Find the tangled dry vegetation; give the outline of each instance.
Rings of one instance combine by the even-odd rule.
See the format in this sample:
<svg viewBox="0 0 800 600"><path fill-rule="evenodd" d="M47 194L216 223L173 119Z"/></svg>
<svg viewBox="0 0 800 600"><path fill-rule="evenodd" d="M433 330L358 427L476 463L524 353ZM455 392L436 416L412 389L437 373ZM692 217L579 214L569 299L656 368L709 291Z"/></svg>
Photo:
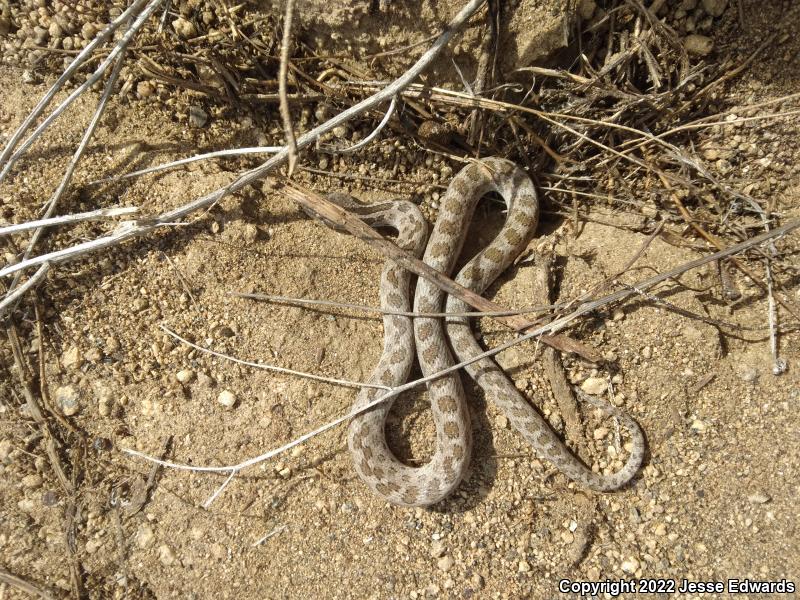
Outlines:
<svg viewBox="0 0 800 600"><path fill-rule="evenodd" d="M773 371L779 375L787 366L779 354L777 337L800 323L800 307L789 293L800 277L795 249L777 249L773 240L800 225L784 219L775 201L789 178L772 176L757 135L761 125L800 114L800 93L730 110L723 99L725 87L780 42L785 32L773 31L754 52L743 54L731 47L718 62L704 61L710 39L686 27L695 7L680 14L666 2L631 0L580 3L584 17L571 34L572 43L548 66L519 66L509 72L501 71L500 42L505 31L503 2L471 2L477 15L469 21L468 35L483 37L470 72L453 71L460 84L444 86L420 82L408 65L430 47L444 48L449 40L433 35L409 46L370 52L369 44L333 55L307 41L302 8L298 6L293 33L284 37L282 12L262 12L258 3L230 4L182 0L165 10L159 1L136 1L125 14L120 7L80 2L55 2L54 16L39 2L28 12L6 3L0 33L16 35L4 48L4 61L30 62L25 75L31 81L74 68L80 47L91 48L64 88L77 93L81 86L105 90L96 118L110 95L158 106L192 127L204 128L210 117L243 119L254 132L252 142L262 149L291 129L298 133L295 181L330 175L350 181L355 189L378 185L409 195L432 216L445 180L407 183L395 160L394 178L371 177L357 167L375 152L389 158L398 146L450 164L443 174L481 156L505 156L524 166L543 192L545 211L571 222L576 236L585 222L594 221L662 238L674 245L721 252L717 258L719 277L711 300L734 305L741 296L736 281L744 279L761 289L765 306L763 328L772 337ZM35 232L27 240L5 233L6 263L1 272L7 295L2 304L10 350L4 353L5 371L44 442L51 465L72 502L66 511L68 537L74 541L87 440L48 399L43 364L30 363L19 339L41 337L42 283L58 276L60 263L94 259L97 253L190 216L268 174L284 185L279 171L291 154L280 144L266 163L249 155L224 159L242 170L235 182L181 207L109 227L106 220L125 215L112 205L82 218L67 214L62 220L101 219L76 230L81 237L43 228L32 219L56 217L62 196L89 205L96 186L75 187L70 179L81 150L42 214L35 203L5 209L4 217ZM21 136L8 139L0 164L3 178L19 177L25 159ZM634 295L668 310L682 310L643 289L625 289L623 295L597 296L584 313ZM742 153L730 156L719 150L714 138L732 129L740 132ZM129 40L116 33L92 49L90 42L112 18L119 21ZM319 212L325 206L300 186L290 196ZM86 584L78 559L73 556L72 589L78 598ZM737 325L682 311L686 316L712 323L732 335L743 335ZM216 129L207 134L208 149L219 149ZM4 581L24 589L27 584L4 572ZM668 274L677 284L689 264ZM404 9L375 3L371 11ZM286 68L285 93L281 93L281 64ZM137 494L144 503L153 481ZM141 15L140 24L128 25L127 16ZM281 121L280 102L291 108ZM93 80L89 75L99 64L105 65ZM370 141L349 153L346 146ZM80 146L90 144L91 126ZM281 47L287 48L289 60L281 60ZM745 171L737 161L753 163Z"/></svg>

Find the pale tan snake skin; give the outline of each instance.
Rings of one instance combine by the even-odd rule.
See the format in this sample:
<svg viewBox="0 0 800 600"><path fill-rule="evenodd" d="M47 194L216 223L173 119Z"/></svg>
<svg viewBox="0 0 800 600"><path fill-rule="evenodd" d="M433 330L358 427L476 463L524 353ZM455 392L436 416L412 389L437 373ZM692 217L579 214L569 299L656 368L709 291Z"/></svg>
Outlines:
<svg viewBox="0 0 800 600"><path fill-rule="evenodd" d="M527 245L535 233L540 205L530 178L510 160L490 158L465 166L453 179L440 204L439 215L426 247L426 224L419 210L412 203L399 201L355 209L369 225L393 227L398 230L397 245L418 257L425 247L424 262L448 275L461 251L466 232L479 199L492 190L500 194L508 207L505 224L495 239L463 268L455 280L481 294ZM347 442L358 474L368 486L391 503L407 506L427 506L441 501L459 485L469 466L471 447L470 418L459 376L454 373L432 381L427 389L436 430L435 451L430 461L421 467L411 467L399 461L387 445L384 428L392 401L385 402L351 420ZM600 405L605 412L619 418L631 436L631 452L623 468L608 476L591 471L566 446L491 359L481 359L465 369L539 455L580 485L599 491L611 491L624 485L638 472L646 448L642 432L634 420L610 405ZM447 343L447 336L460 361L482 352L465 318L449 318L445 329L442 318L412 318L386 314L384 321L384 349L369 382L394 387L406 382L412 367L415 349L423 374L429 375L455 364ZM411 274L388 260L382 272L380 287L381 307L393 311L411 311L409 296ZM418 279L413 307L416 312L442 312L446 294L424 278ZM383 392L365 387L357 396L353 408L364 406ZM463 312L471 309L453 296L447 298L447 312Z"/></svg>

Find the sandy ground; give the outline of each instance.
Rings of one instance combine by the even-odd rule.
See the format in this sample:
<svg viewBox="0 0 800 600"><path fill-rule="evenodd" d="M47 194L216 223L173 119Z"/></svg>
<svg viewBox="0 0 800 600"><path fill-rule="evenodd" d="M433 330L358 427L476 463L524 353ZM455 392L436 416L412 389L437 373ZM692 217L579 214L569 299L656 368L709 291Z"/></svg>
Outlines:
<svg viewBox="0 0 800 600"><path fill-rule="evenodd" d="M273 449L345 412L353 398L353 390L245 367L196 351L164 333L162 325L204 347L245 359L357 381L367 378L381 350L381 321L234 298L228 292L256 292L377 305L380 256L361 243L309 219L267 183L226 199L190 222L54 271L42 289L43 338L37 337L30 305L18 313L23 352L35 364L38 348L44 348L46 382L54 404L74 403L68 421L86 443L86 455L64 447L71 464L79 465L75 549L70 555L64 535L67 499L45 458L44 444L25 409L8 341L0 344L0 567L59 595L70 590L70 561L77 560L89 597L148 598L472 598L555 598L561 578L579 581L628 578L792 580L800 585L800 534L798 528L800 341L797 331L780 336L780 351L790 367L781 377L772 376L763 293L743 277L733 276L744 298L732 306L721 300L715 268L703 266L658 291L670 303L699 314L762 329L733 336L640 299L582 321L569 334L600 351L612 362L602 368L572 356L564 359L572 384L597 376L613 380L614 401L638 419L648 439L647 463L630 487L610 495L585 492L539 460L501 414L468 383L475 447L469 476L453 496L430 510L391 507L370 493L351 468L343 427L238 475L207 509L203 505L225 479L214 475L159 469L146 503L138 502L152 467L122 452L124 447L158 455L170 435L168 456L179 463L228 465ZM115 100L76 176L77 186L62 206L63 213L115 205L138 206L145 215L171 208L229 182L249 161L202 164L122 183L87 186L92 179L205 149L253 143L248 118L219 110L204 129L189 128L181 116L153 102ZM554 256L558 300L572 299L624 266L648 237L618 226L628 218L599 205L576 232L569 220L546 215L534 247ZM381 142L374 157L337 160L331 177L299 174L319 191L347 190L367 201L388 198L427 182L446 184L457 166L389 141ZM2 217L11 223L33 218L53 188L97 98L88 95L0 188ZM388 435L402 458L417 463L430 451L433 427L421 394L399 404ZM542 349L523 345L501 355L500 362L559 432L565 427L536 358ZM785 184L774 205L787 219L800 216L800 177L796 168L798 123L796 118L768 127L784 170L772 174ZM780 52L748 71L719 102L727 108L792 93L790 77L762 86L764 69L787 70ZM11 132L45 90L47 82L21 85L22 70L0 68L0 128ZM709 252L698 240L677 246L657 237L624 279L630 284ZM582 438L568 440L601 467L615 463L614 425L585 409ZM488 295L508 307L529 305L535 270L525 262L510 270ZM108 228L95 222L55 234L51 245L92 238ZM479 323L483 342L490 347L511 338L501 326L486 318ZM498 221L495 209L479 209L478 242ZM699 144L736 147L726 131L698 139ZM404 184L351 182L336 175L367 175ZM790 302L800 303L797 277L780 291ZM26 597L0 583L0 598ZM440 187L418 198L430 207ZM219 403L224 391L236 398L232 408ZM762 131L758 124L744 134L745 142ZM797 250L797 236L780 247ZM737 43L758 45L755 35Z"/></svg>

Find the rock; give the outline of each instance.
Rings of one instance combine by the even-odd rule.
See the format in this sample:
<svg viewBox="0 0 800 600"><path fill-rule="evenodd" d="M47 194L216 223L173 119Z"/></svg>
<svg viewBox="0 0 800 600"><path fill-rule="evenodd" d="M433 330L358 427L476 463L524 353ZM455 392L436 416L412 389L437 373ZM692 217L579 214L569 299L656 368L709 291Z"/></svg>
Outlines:
<svg viewBox="0 0 800 600"><path fill-rule="evenodd" d="M188 369L183 369L176 374L176 378L180 383L185 384L190 382L194 380L195 376L195 371Z"/></svg>
<svg viewBox="0 0 800 600"><path fill-rule="evenodd" d="M500 367L507 372L520 369L531 363L531 360L519 346L514 346L497 354L495 358Z"/></svg>
<svg viewBox="0 0 800 600"><path fill-rule="evenodd" d="M615 309L613 312L612 317L613 321L620 321L624 319L625 318L625 314L624 310L620 309Z"/></svg>
<svg viewBox="0 0 800 600"><path fill-rule="evenodd" d="M8 439L0 440L0 463L5 463L10 456L13 446L12 441Z"/></svg>
<svg viewBox="0 0 800 600"><path fill-rule="evenodd" d="M451 556L447 555L441 558L437 561L437 565L440 570L444 572L448 571L454 566L454 560Z"/></svg>
<svg viewBox="0 0 800 600"><path fill-rule="evenodd" d="M601 440L605 438L609 433L609 429L601 426L595 429L593 433L594 440Z"/></svg>
<svg viewBox="0 0 800 600"><path fill-rule="evenodd" d="M37 46L45 46L50 36L49 34L49 30L43 28L37 25L34 29L34 39Z"/></svg>
<svg viewBox="0 0 800 600"><path fill-rule="evenodd" d="M159 561L165 566L169 566L173 565L176 561L176 556L174 552L170 547L163 543L158 550Z"/></svg>
<svg viewBox="0 0 800 600"><path fill-rule="evenodd" d="M140 81L136 87L136 92L138 97L142 99L150 97L154 94L156 89L154 84L150 81Z"/></svg>
<svg viewBox="0 0 800 600"><path fill-rule="evenodd" d="M50 24L48 30L50 36L55 39L63 37L63 32L62 28L56 20L52 20Z"/></svg>
<svg viewBox="0 0 800 600"><path fill-rule="evenodd" d="M660 537L666 535L666 527L663 523L659 523L655 526L654 531L655 535Z"/></svg>
<svg viewBox="0 0 800 600"><path fill-rule="evenodd" d="M86 353L86 358L89 362L94 363L99 363L102 359L102 353L99 348L94 347L89 349Z"/></svg>
<svg viewBox="0 0 800 600"><path fill-rule="evenodd" d="M224 338L228 338L235 337L235 332L229 327L224 325L215 328L214 333L215 337Z"/></svg>
<svg viewBox="0 0 800 600"><path fill-rule="evenodd" d="M728 3L728 0L702 0L703 9L710 15L714 17L718 17L721 16L727 7Z"/></svg>
<svg viewBox="0 0 800 600"><path fill-rule="evenodd" d="M652 348L649 346L645 346L642 350L642 357L647 360L649 360L652 356Z"/></svg>
<svg viewBox="0 0 800 600"><path fill-rule="evenodd" d="M101 416L106 417L110 415L113 404L111 391L108 387L101 383L98 383L95 387L95 394L98 404L98 411Z"/></svg>
<svg viewBox="0 0 800 600"><path fill-rule="evenodd" d="M695 34L690 34L684 40L684 46L688 54L695 56L707 56L713 49L714 44L712 39L706 36Z"/></svg>
<svg viewBox="0 0 800 600"><path fill-rule="evenodd" d="M249 223L244 226L243 231L243 236L244 240L248 243L252 243L256 241L258 237L259 232L257 226L253 224Z"/></svg>
<svg viewBox="0 0 800 600"><path fill-rule="evenodd" d="M33 71L27 69L22 72L21 79L23 83L31 85L36 84L40 81Z"/></svg>
<svg viewBox="0 0 800 600"><path fill-rule="evenodd" d="M524 560L520 560L518 563L518 572L523 573L525 573L530 572L531 568L529 563L528 562Z"/></svg>
<svg viewBox="0 0 800 600"><path fill-rule="evenodd" d="M767 503L772 499L769 495L763 492L757 492L748 496L748 500L752 503L759 504L763 504Z"/></svg>
<svg viewBox="0 0 800 600"><path fill-rule="evenodd" d="M59 497L57 493L52 490L46 490L42 495L42 505L46 507L50 508L57 505L59 501Z"/></svg>
<svg viewBox="0 0 800 600"><path fill-rule="evenodd" d="M754 368L748 365L739 365L736 369L736 373L738 377L744 381L749 382L754 382L758 377L758 371Z"/></svg>
<svg viewBox="0 0 800 600"><path fill-rule="evenodd" d="M192 22L180 17L172 22L173 27L178 36L185 39L194 37L198 34L195 26Z"/></svg>
<svg viewBox="0 0 800 600"><path fill-rule="evenodd" d="M148 548L152 543L154 541L155 537L153 530L147 525L142 525L144 526L140 527L136 534L136 543L140 549L144 549Z"/></svg>
<svg viewBox="0 0 800 600"><path fill-rule="evenodd" d="M81 29L81 37L87 41L91 40L96 36L97 30L94 24L86 22Z"/></svg>
<svg viewBox="0 0 800 600"><path fill-rule="evenodd" d="M76 29L65 15L59 13L54 15L52 20L58 24L60 29L63 33L67 35L71 35L75 33Z"/></svg>
<svg viewBox="0 0 800 600"><path fill-rule="evenodd" d="M77 370L83 365L83 359L79 347L73 346L63 353L61 357L61 363L64 368L68 370L73 369Z"/></svg>
<svg viewBox="0 0 800 600"><path fill-rule="evenodd" d="M148 308L149 304L148 298L140 297L134 300L132 306L134 312L138 313Z"/></svg>
<svg viewBox="0 0 800 600"><path fill-rule="evenodd" d="M24 476L21 481L24 487L30 489L35 489L41 486L43 482L42 477L38 474L35 473Z"/></svg>
<svg viewBox="0 0 800 600"><path fill-rule="evenodd" d="M200 128L204 127L208 120L208 114L201 108L197 106L190 106L189 109L189 125L195 128Z"/></svg>
<svg viewBox="0 0 800 600"><path fill-rule="evenodd" d="M80 409L79 398L79 394L77 390L74 386L69 385L58 387L55 392L55 399L62 412L66 416L72 416L78 413Z"/></svg>
<svg viewBox="0 0 800 600"><path fill-rule="evenodd" d="M433 558L440 558L444 556L446 551L446 546L442 540L435 540L432 544L430 553Z"/></svg>
<svg viewBox="0 0 800 600"><path fill-rule="evenodd" d="M575 537L573 533L569 531L565 531L561 532L561 538L564 543L568 545L572 544L574 541Z"/></svg>
<svg viewBox="0 0 800 600"><path fill-rule="evenodd" d="M707 424L703 421L699 419L694 419L691 425L691 429L700 433L701 433L707 430Z"/></svg>
<svg viewBox="0 0 800 600"><path fill-rule="evenodd" d="M118 340L113 336L108 336L104 343L106 354L110 355L120 350L121 346Z"/></svg>
<svg viewBox="0 0 800 600"><path fill-rule="evenodd" d="M621 568L625 573L630 574L634 574L639 568L639 562L635 557L630 557L621 563Z"/></svg>
<svg viewBox="0 0 800 600"><path fill-rule="evenodd" d="M218 396L217 400L219 404L229 409L234 407L237 400L235 395L231 391L227 390L223 390Z"/></svg>
<svg viewBox="0 0 800 600"><path fill-rule="evenodd" d="M608 387L607 381L603 378L595 377L588 377L581 385L581 389L586 393L592 395L601 395L605 393Z"/></svg>

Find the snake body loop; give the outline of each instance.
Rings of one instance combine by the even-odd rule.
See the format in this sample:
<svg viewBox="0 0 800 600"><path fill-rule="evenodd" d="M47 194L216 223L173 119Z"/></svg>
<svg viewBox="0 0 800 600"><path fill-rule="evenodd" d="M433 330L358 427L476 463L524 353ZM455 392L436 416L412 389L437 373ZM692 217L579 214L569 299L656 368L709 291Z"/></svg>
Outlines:
<svg viewBox="0 0 800 600"><path fill-rule="evenodd" d="M456 275L456 282L481 294L511 263L534 237L540 206L531 180L513 162L498 158L489 158L465 166L453 179L440 204L439 215L426 246L426 222L415 205L400 201L356 208L351 203L346 207L357 212L369 225L393 227L398 230L397 245L418 257L424 249L424 262L449 276L459 255L477 203L487 192L497 192L506 202L507 214L504 226L490 244L480 252ZM471 432L469 414L459 376L452 373L432 381L427 388L436 430L435 451L430 461L421 467L411 467L398 460L387 445L384 428L392 402L383 403L354 418L348 430L348 444L358 475L375 492L396 505L425 506L439 502L457 487L468 469L471 451ZM631 435L631 453L623 468L610 475L595 473L576 457L491 359L481 359L465 369L539 455L582 486L601 492L620 488L636 474L643 459L645 444L643 434L634 420L615 408L601 403L599 408L620 419ZM384 316L384 350L368 382L395 387L407 381L416 354L423 373L428 376L455 364L447 339L460 362L482 352L465 318L436 319ZM391 311L410 311L410 273L388 260L381 274L380 293L381 307ZM412 308L417 312L442 312L446 302L446 312L467 312L470 307L456 298L450 297L425 278L418 279ZM358 409L376 398L381 391L366 387L357 396L353 406Z"/></svg>

